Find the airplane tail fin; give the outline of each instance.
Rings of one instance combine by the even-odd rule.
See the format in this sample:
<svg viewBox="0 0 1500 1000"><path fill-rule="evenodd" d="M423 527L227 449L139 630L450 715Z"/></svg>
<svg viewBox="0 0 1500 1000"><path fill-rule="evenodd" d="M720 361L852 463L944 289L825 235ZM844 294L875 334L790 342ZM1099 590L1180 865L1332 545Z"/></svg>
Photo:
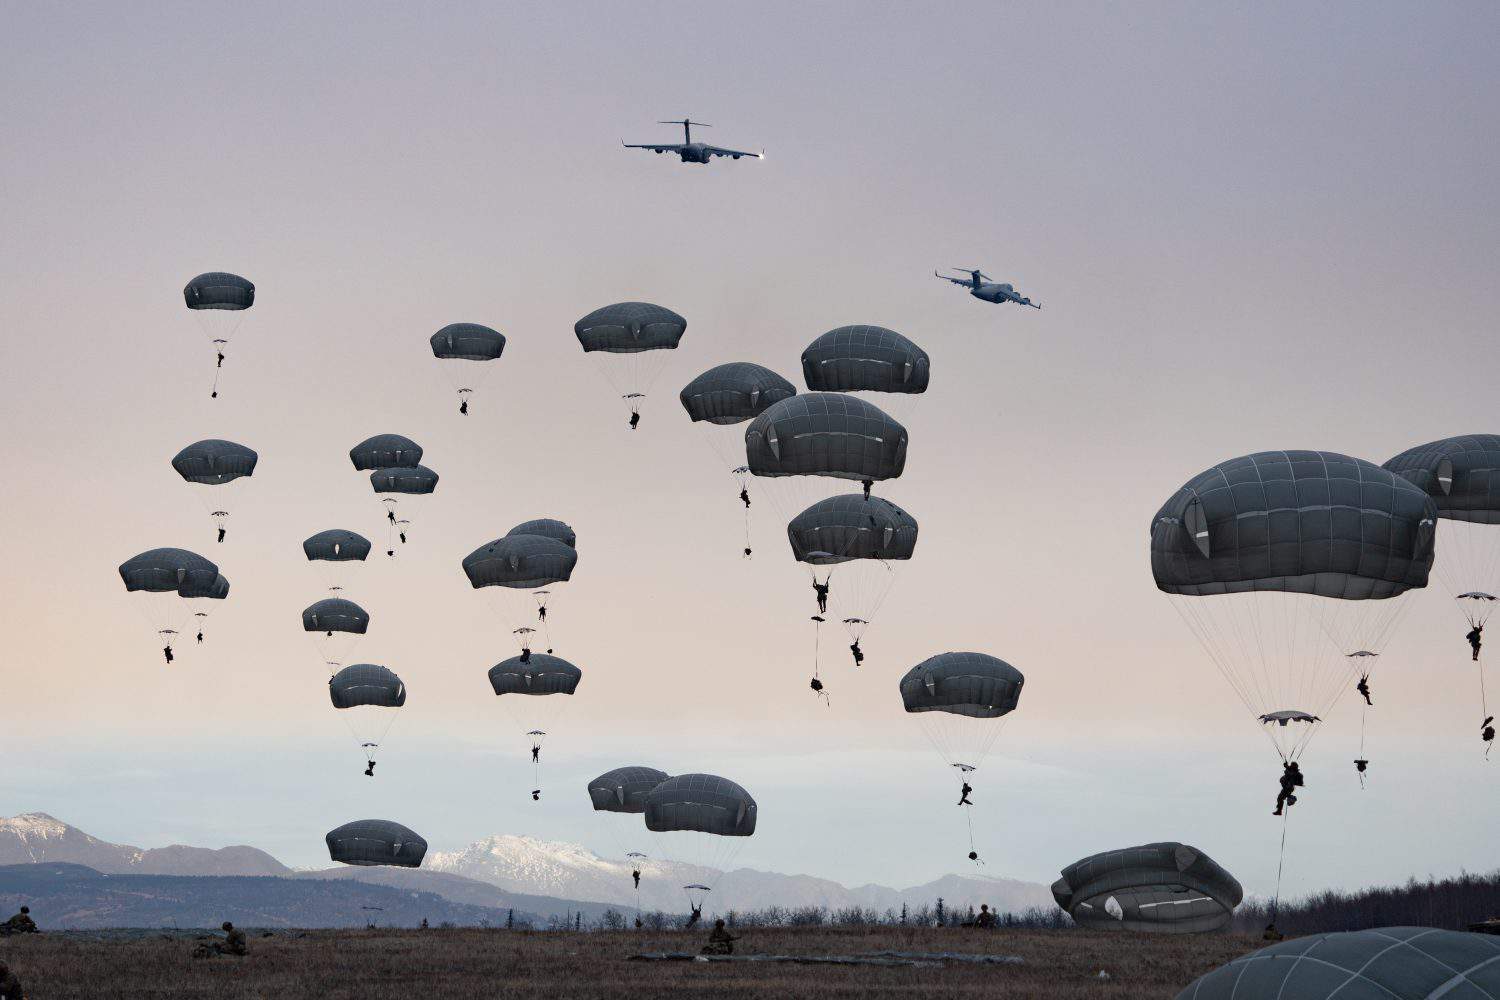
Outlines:
<svg viewBox="0 0 1500 1000"><path fill-rule="evenodd" d="M660 124L681 124L684 128L684 144L691 144L690 128L693 126L702 127L713 127L706 123L701 123L693 122L686 118L685 119L657 122Z"/></svg>

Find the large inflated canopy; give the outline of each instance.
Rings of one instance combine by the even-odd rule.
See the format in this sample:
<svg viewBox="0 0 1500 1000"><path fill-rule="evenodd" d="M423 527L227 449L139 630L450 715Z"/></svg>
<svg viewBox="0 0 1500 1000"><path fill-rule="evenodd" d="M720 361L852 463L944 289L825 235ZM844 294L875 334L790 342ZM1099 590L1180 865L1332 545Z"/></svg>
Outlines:
<svg viewBox="0 0 1500 1000"><path fill-rule="evenodd" d="M223 575L217 575L209 586L204 587L198 586L196 580L179 588L178 592L181 597L188 598L222 600L227 598L230 590L230 583Z"/></svg>
<svg viewBox="0 0 1500 1000"><path fill-rule="evenodd" d="M1383 467L1411 482L1433 498L1440 516L1448 519L1486 524L1500 524L1500 435L1475 434L1450 437L1407 450L1384 463Z"/></svg>
<svg viewBox="0 0 1500 1000"><path fill-rule="evenodd" d="M693 379L680 392L679 399L692 421L723 425L738 423L754 418L779 401L796 395L796 388L791 382L761 365L745 362L731 362L714 367Z"/></svg>
<svg viewBox="0 0 1500 1000"><path fill-rule="evenodd" d="M1240 957L1201 977L1178 994L1177 1000L1406 1000L1489 1000L1500 995L1500 937L1423 927L1393 927L1311 935L1284 941Z"/></svg>
<svg viewBox="0 0 1500 1000"><path fill-rule="evenodd" d="M501 333L481 324L467 323L454 323L444 327L432 335L430 343L434 356L441 359L455 359L477 361L498 360L504 349L507 340Z"/></svg>
<svg viewBox="0 0 1500 1000"><path fill-rule="evenodd" d="M380 434L368 438L351 448L349 456L356 470L363 471L401 467L417 467L423 456L423 448L410 439L398 434Z"/></svg>
<svg viewBox="0 0 1500 1000"><path fill-rule="evenodd" d="M557 539L535 535L507 535L484 545L470 553L462 562L463 569L473 588L496 586L517 589L529 589L568 580L577 562L578 555L575 549Z"/></svg>
<svg viewBox="0 0 1500 1000"><path fill-rule="evenodd" d="M857 397L836 393L813 393L794 396L777 403L755 418L746 429L747 467L757 476L813 475L847 479L879 481L899 477L904 467L908 438L906 428L877 407Z"/></svg>
<svg viewBox="0 0 1500 1000"><path fill-rule="evenodd" d="M211 561L193 552L177 548L157 548L138 554L123 563L117 568L128 591L163 592L212 588L219 575L218 566Z"/></svg>
<svg viewBox="0 0 1500 1000"><path fill-rule="evenodd" d="M351 601L340 598L329 598L316 602L302 611L303 629L309 632L339 632L365 634L369 623L369 615L363 608Z"/></svg>
<svg viewBox="0 0 1500 1000"><path fill-rule="evenodd" d="M418 465L414 467L384 468L371 471L370 478L372 490L377 493L430 494L434 492L439 479L438 473L424 466Z"/></svg>
<svg viewBox="0 0 1500 1000"><path fill-rule="evenodd" d="M428 846L425 839L401 824L386 820L370 819L348 823L329 832L325 838L332 860L343 864L367 866L384 865L415 868L420 866Z"/></svg>
<svg viewBox="0 0 1500 1000"><path fill-rule="evenodd" d="M670 309L649 303L623 302L596 309L575 323L575 334L585 352L634 353L651 350L676 348L685 331L686 323L684 318Z"/></svg>
<svg viewBox="0 0 1500 1000"><path fill-rule="evenodd" d="M744 788L729 779L709 774L694 773L669 778L655 787L647 796L645 811L646 827L653 832L690 831L725 836L744 837L754 833L757 817L757 803Z"/></svg>
<svg viewBox="0 0 1500 1000"><path fill-rule="evenodd" d="M349 665L340 670L329 680L329 692L333 706L339 710L362 706L371 706L397 708L403 706L406 700L406 688L397 674L384 666L366 663Z"/></svg>
<svg viewBox="0 0 1500 1000"><path fill-rule="evenodd" d="M1283 591L1346 599L1383 599L1426 585L1433 558L1433 538L1437 510L1431 499L1413 484L1369 462L1329 452L1277 451L1257 453L1221 463L1191 479L1164 504L1151 523L1151 562L1157 587L1165 592L1190 596L1261 591Z"/></svg>
<svg viewBox="0 0 1500 1000"><path fill-rule="evenodd" d="M369 555L371 548L370 541L358 533L344 529L327 529L311 536L303 541L303 549L308 561L363 561Z"/></svg>
<svg viewBox="0 0 1500 1000"><path fill-rule="evenodd" d="M817 502L796 516L787 526L788 537L795 559L814 565L829 565L856 559L906 560L912 557L918 534L918 524L914 518L896 505L881 498L854 493L836 496Z"/></svg>
<svg viewBox="0 0 1500 1000"><path fill-rule="evenodd" d="M930 657L909 670L901 680L899 686L905 710L912 713L937 711L973 718L996 718L1006 715L1017 707L1025 679L1020 671L1006 662L988 654L973 652L947 652Z"/></svg>
<svg viewBox="0 0 1500 1000"><path fill-rule="evenodd" d="M489 681L496 695L515 694L534 695L573 694L583 674L579 668L560 657L542 653L533 653L527 663L522 663L519 657L513 657L497 664L488 671Z"/></svg>
<svg viewBox="0 0 1500 1000"><path fill-rule="evenodd" d="M1051 888L1055 901L1085 928L1186 933L1215 930L1226 925L1243 897L1243 888L1231 874L1198 849L1176 842L1162 842L1103 852L1070 864Z"/></svg>
<svg viewBox="0 0 1500 1000"><path fill-rule="evenodd" d="M198 310L242 310L250 308L254 303L255 286L248 280L238 275L225 272L208 272L197 276L189 281L184 289L185 302L188 308Z"/></svg>
<svg viewBox="0 0 1500 1000"><path fill-rule="evenodd" d="M927 353L903 335L882 327L869 325L851 325L832 330L815 339L802 353L804 379L809 390L837 392L868 391L914 394L925 392L929 384L930 360Z"/></svg>
<svg viewBox="0 0 1500 1000"><path fill-rule="evenodd" d="M253 474L259 457L254 450L234 442L216 439L207 439L185 446L171 461L173 468L188 482L209 485L218 485Z"/></svg>
<svg viewBox="0 0 1500 1000"><path fill-rule="evenodd" d="M561 520L549 518L537 518L520 523L507 532L507 537L524 536L538 536L559 541L571 548L576 548L576 534L570 526Z"/></svg>
<svg viewBox="0 0 1500 1000"><path fill-rule="evenodd" d="M613 769L597 777L588 783L588 791L594 810L621 813L644 813L648 794L669 777L666 773L646 766L631 765Z"/></svg>

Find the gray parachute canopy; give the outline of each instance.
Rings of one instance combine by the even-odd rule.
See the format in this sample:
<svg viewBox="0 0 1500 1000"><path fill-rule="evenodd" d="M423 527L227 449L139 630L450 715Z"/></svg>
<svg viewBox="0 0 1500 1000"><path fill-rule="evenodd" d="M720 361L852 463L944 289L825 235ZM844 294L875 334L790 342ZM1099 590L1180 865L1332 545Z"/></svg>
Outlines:
<svg viewBox="0 0 1500 1000"><path fill-rule="evenodd" d="M1434 499L1439 515L1453 520L1489 524L1500 523L1500 435L1475 434L1451 437L1409 449L1386 462L1383 467L1411 482Z"/></svg>
<svg viewBox="0 0 1500 1000"><path fill-rule="evenodd" d="M255 287L249 280L234 274L223 272L206 272L190 280L184 288L185 303L189 309L202 310L242 310L250 308L254 301Z"/></svg>
<svg viewBox="0 0 1500 1000"><path fill-rule="evenodd" d="M1388 927L1349 932L1317 934L1284 941L1240 957L1199 978L1177 995L1177 1000L1254 1000L1261 997L1282 1000L1417 1000L1487 1000L1500 994L1500 937L1425 927Z"/></svg>
<svg viewBox="0 0 1500 1000"><path fill-rule="evenodd" d="M370 706L398 708L405 704L407 691L399 676L386 667L374 664L360 663L345 667L337 672L329 681L329 692L333 706L338 710L362 706Z"/></svg>
<svg viewBox="0 0 1500 1000"><path fill-rule="evenodd" d="M540 518L522 522L508 531L506 537L527 536L538 536L559 541L571 548L576 548L576 534L570 526L561 520L549 518Z"/></svg>
<svg viewBox="0 0 1500 1000"><path fill-rule="evenodd" d="M930 657L909 670L901 680L899 686L905 710L910 713L937 711L973 718L996 718L1006 715L1017 707L1024 681L1022 673L1006 662L990 655L974 652L947 652Z"/></svg>
<svg viewBox="0 0 1500 1000"><path fill-rule="evenodd" d="M560 657L542 653L533 653L528 663L522 663L519 657L513 657L497 664L488 671L489 681L496 695L515 694L536 695L573 694L581 679L582 670Z"/></svg>
<svg viewBox="0 0 1500 1000"><path fill-rule="evenodd" d="M431 336L430 343L434 356L441 359L456 359L476 361L498 360L504 349L507 340L501 333L481 324L467 323L455 323L445 326Z"/></svg>
<svg viewBox="0 0 1500 1000"><path fill-rule="evenodd" d="M778 374L760 365L746 362L731 362L714 367L694 378L680 392L679 399L692 421L723 425L738 423L752 419L777 402L796 395L796 386Z"/></svg>
<svg viewBox="0 0 1500 1000"><path fill-rule="evenodd" d="M178 592L180 597L189 598L221 600L227 598L231 586L225 577L217 575L210 586L204 587L197 586L196 582L192 584L185 584Z"/></svg>
<svg viewBox="0 0 1500 1000"><path fill-rule="evenodd" d="M585 352L634 353L651 350L676 348L685 331L686 323L684 318L671 310L654 304L638 302L623 302L602 307L593 311L575 323L575 334Z"/></svg>
<svg viewBox="0 0 1500 1000"><path fill-rule="evenodd" d="M424 466L418 465L414 467L384 468L371 471L370 478L372 490L377 493L430 494L434 492L439 479L438 473Z"/></svg>
<svg viewBox="0 0 1500 1000"><path fill-rule="evenodd" d="M578 558L576 550L558 539L535 535L506 535L474 550L462 561L462 567L473 588L497 586L515 589L529 589L569 580Z"/></svg>
<svg viewBox="0 0 1500 1000"><path fill-rule="evenodd" d="M345 864L366 866L383 865L415 868L420 866L428 846L425 839L401 824L386 820L370 819L348 823L329 832L325 837L332 861Z"/></svg>
<svg viewBox="0 0 1500 1000"><path fill-rule="evenodd" d="M757 803L744 788L732 781L715 775L696 773L669 778L656 786L647 796L645 808L646 827L653 832L691 831L724 836L749 836L754 833L757 816Z"/></svg>
<svg viewBox="0 0 1500 1000"><path fill-rule="evenodd" d="M1188 933L1214 930L1226 925L1243 897L1242 886L1232 875L1198 849L1176 842L1163 842L1104 852L1076 862L1063 869L1061 878L1050 887L1056 902L1082 927L1094 929Z"/></svg>
<svg viewBox="0 0 1500 1000"><path fill-rule="evenodd" d="M139 554L122 563L118 569L127 591L163 592L212 588L219 575L217 564L193 552L177 548L157 548Z"/></svg>
<svg viewBox="0 0 1500 1000"><path fill-rule="evenodd" d="M772 477L802 475L878 481L899 477L904 467L908 437L904 427L877 407L857 397L836 393L813 393L794 396L771 406L751 422L745 433L748 469L755 475Z"/></svg>
<svg viewBox="0 0 1500 1000"><path fill-rule="evenodd" d="M814 565L829 565L856 559L906 560L912 557L918 534L918 525L915 519L896 505L882 498L853 493L835 496L815 503L793 518L786 529L795 559Z"/></svg>
<svg viewBox="0 0 1500 1000"><path fill-rule="evenodd" d="M930 361L927 353L907 338L889 329L870 325L851 325L832 330L815 339L802 353L804 379L809 390L838 392L869 391L915 394L925 392L929 383Z"/></svg>
<svg viewBox="0 0 1500 1000"><path fill-rule="evenodd" d="M253 475L258 459L257 452L247 447L227 440L207 439L186 446L173 458L171 464L183 479L191 483L218 485Z"/></svg>
<svg viewBox="0 0 1500 1000"><path fill-rule="evenodd" d="M1418 487L1369 462L1326 451L1278 451L1257 453L1223 462L1193 478L1170 498L1157 513L1151 526L1151 562L1156 584L1164 592L1192 596L1259 591L1284 591L1347 599L1382 599L1425 586L1432 563L1436 506Z"/></svg>
<svg viewBox="0 0 1500 1000"><path fill-rule="evenodd" d="M402 467L413 468L418 466L423 455L423 448L410 439L398 434L380 434L368 438L350 449L349 456L356 470L364 471Z"/></svg>
<svg viewBox="0 0 1500 1000"><path fill-rule="evenodd" d="M371 549L371 542L358 533L344 529L327 529L311 536L302 542L304 553L309 561L363 561L368 556Z"/></svg>
<svg viewBox="0 0 1500 1000"><path fill-rule="evenodd" d="M666 773L646 766L632 765L613 769L597 777L588 783L588 791L594 810L621 813L645 813L647 795L670 776Z"/></svg>
<svg viewBox="0 0 1500 1000"><path fill-rule="evenodd" d="M329 598L318 601L302 611L303 629L309 632L343 632L365 635L369 622L369 615L363 608L351 601L340 598Z"/></svg>

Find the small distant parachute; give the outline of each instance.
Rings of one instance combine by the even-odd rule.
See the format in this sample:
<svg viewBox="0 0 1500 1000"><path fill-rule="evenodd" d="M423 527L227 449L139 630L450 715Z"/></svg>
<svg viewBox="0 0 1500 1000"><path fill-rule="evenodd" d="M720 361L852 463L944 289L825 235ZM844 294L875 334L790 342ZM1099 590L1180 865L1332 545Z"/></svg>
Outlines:
<svg viewBox="0 0 1500 1000"><path fill-rule="evenodd" d="M211 396L216 399L218 393L219 375L231 340L237 332L245 312L255 303L255 286L248 280L238 275L225 272L207 272L189 280L183 291L186 307L193 311L215 354L216 367Z"/></svg>
<svg viewBox="0 0 1500 1000"><path fill-rule="evenodd" d="M1177 842L1162 842L1103 852L1070 864L1050 889L1058 905L1085 929L1180 933L1201 933L1226 927L1243 897L1243 887L1232 875L1200 850Z"/></svg>
<svg viewBox="0 0 1500 1000"><path fill-rule="evenodd" d="M686 321L682 316L662 306L640 302L620 302L596 309L575 323L574 331L584 352L597 359L601 372L615 390L628 404L632 414L632 429L638 421L640 401L651 388L665 364L665 351L676 349L685 331Z"/></svg>
<svg viewBox="0 0 1500 1000"><path fill-rule="evenodd" d="M605 772L588 783L587 788L596 822L615 844L620 854L633 860L638 871L650 845L648 832L644 829L641 817L645 810L647 795L669 777L665 772L643 765L627 765Z"/></svg>
<svg viewBox="0 0 1500 1000"><path fill-rule="evenodd" d="M506 537L527 536L538 536L559 541L571 548L576 548L576 532L563 521L551 518L539 518L520 523L508 531Z"/></svg>
<svg viewBox="0 0 1500 1000"><path fill-rule="evenodd" d="M420 867L428 846L426 840L405 826L388 820L369 819L348 823L329 832L326 839L331 860L348 865L374 866L381 865L415 868Z"/></svg>
<svg viewBox="0 0 1500 1000"><path fill-rule="evenodd" d="M497 664L488 671L488 678L495 695L526 695L526 698L502 698L502 702L516 727L530 740L537 788L533 793L534 798L540 792L539 753L544 740L571 697L549 697L574 695L583 673L578 667L560 657L542 653L522 654L527 658L513 657Z"/></svg>
<svg viewBox="0 0 1500 1000"><path fill-rule="evenodd" d="M413 510L412 498L433 494L440 478L436 472L422 465L378 468L369 474L372 491L381 497L386 510L387 528L387 556L394 557L397 538L403 546L408 540ZM400 499L405 496L405 503Z"/></svg>
<svg viewBox="0 0 1500 1000"><path fill-rule="evenodd" d="M352 601L341 598L328 598L316 602L302 611L303 629L314 642L324 663L336 670L345 663L369 628L370 616L364 609Z"/></svg>
<svg viewBox="0 0 1500 1000"><path fill-rule="evenodd" d="M359 471L396 468L414 468L419 466L424 451L422 447L410 439L398 434L380 434L368 438L351 448L349 456L354 468Z"/></svg>
<svg viewBox="0 0 1500 1000"><path fill-rule="evenodd" d="M758 814L757 802L743 787L726 778L710 774L690 773L669 778L656 786L646 797L645 825L658 842L658 856L712 871L715 876L727 870L747 838L755 832ZM715 878L684 886L690 906L700 910Z"/></svg>
<svg viewBox="0 0 1500 1000"><path fill-rule="evenodd" d="M454 323L443 327L431 336L430 344L434 357L446 362L442 367L459 396L461 413L468 414L468 396L476 390L491 366L474 362L492 362L499 359L507 342L504 335L487 326L473 323Z"/></svg>
<svg viewBox="0 0 1500 1000"><path fill-rule="evenodd" d="M814 584L819 583L819 570L823 570L822 583L829 587L829 600L847 626L851 641L858 642L886 599L895 580L895 564L912 558L919 530L917 520L892 502L879 497L848 493L826 498L805 509L788 523L787 532L794 559L808 566Z"/></svg>
<svg viewBox="0 0 1500 1000"><path fill-rule="evenodd" d="M179 590L179 596L189 603L189 610L194 622L196 641L201 644L206 636L207 620L211 613L212 602L226 600L230 590L229 580L219 574L210 587L202 588L195 585L186 586Z"/></svg>
<svg viewBox="0 0 1500 1000"><path fill-rule="evenodd" d="M546 608L550 593L546 588L569 580L578 560L577 550L562 535L572 536L572 530L560 522L552 522L544 528L553 534L508 534L474 550L461 563L473 589L485 589L493 609L516 635L523 650L528 648L533 621L547 628ZM526 526L520 524L513 532Z"/></svg>
<svg viewBox="0 0 1500 1000"><path fill-rule="evenodd" d="M216 588L221 575L216 564L196 553L178 548L156 548L133 556L117 568L127 591L138 596L133 603L166 648L170 649L182 629L191 608L184 602L184 595L200 595Z"/></svg>
<svg viewBox="0 0 1500 1000"><path fill-rule="evenodd" d="M358 533L345 529L333 528L319 532L303 540L302 547L306 558L320 574L330 591L337 593L346 588L351 576L349 563L363 563L371 552L372 544L368 539Z"/></svg>
<svg viewBox="0 0 1500 1000"><path fill-rule="evenodd" d="M399 676L387 667L365 662L341 668L329 681L329 694L334 708L339 710L370 766L368 772L372 774L377 751L383 742L399 710L406 703L407 689Z"/></svg>
<svg viewBox="0 0 1500 1000"><path fill-rule="evenodd" d="M194 491L214 520L218 529L218 541L223 542L226 533L229 514L239 498L238 487L254 473L259 455L252 449L234 442L217 439L205 439L186 446L171 461L173 468L187 483L214 488Z"/></svg>

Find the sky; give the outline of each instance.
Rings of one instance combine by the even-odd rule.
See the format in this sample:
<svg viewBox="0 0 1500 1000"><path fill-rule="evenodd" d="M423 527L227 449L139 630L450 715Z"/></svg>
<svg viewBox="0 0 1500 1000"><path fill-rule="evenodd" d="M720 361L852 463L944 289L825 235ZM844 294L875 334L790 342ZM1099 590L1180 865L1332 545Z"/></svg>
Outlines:
<svg viewBox="0 0 1500 1000"><path fill-rule="evenodd" d="M325 864L324 831L365 815L404 821L445 851L497 832L582 842L600 851L583 784L626 762L733 777L760 802L760 823L739 864L904 886L970 867L953 777L900 707L897 679L941 650L989 651L1026 673L1025 696L974 785L979 873L1047 882L1078 856L1149 840L1180 839L1206 850L1259 895L1275 888L1277 757L1149 577L1150 517L1179 484L1217 461L1263 449L1319 448L1382 461L1411 444L1494 429L1500 10L1484 4L1016 5L793 4L289 5L10 5L0 17L0 414L8 447L0 497L5 539L0 815L40 809L117 843L254 844L297 866ZM897 408L912 439L904 476L881 491L920 519L921 540L867 636L860 670L836 647L823 666L830 704L809 693L811 592L766 501L754 506L757 557L743 561L735 487L673 397L694 374L726 360L755 360L799 382L800 349L825 330L857 322L892 327L931 353L931 390ZM1346 696L1305 756L1308 786L1290 827L1286 881L1291 894L1492 868L1500 762L1481 757L1475 687L1460 619L1436 583L1414 603L1382 661L1369 722L1370 787L1355 783L1360 713ZM395 668L411 690L373 782L327 699L323 663L301 631L298 611L324 594L298 543L335 525L382 538L381 508L345 453L381 431L414 437L441 478L397 560L374 555L351 594L373 617L358 658ZM522 520L548 514L576 527L581 561L553 605L559 652L585 671L578 693L551 730L536 804L524 738L490 692L484 673L514 647L458 565L465 554ZM167 667L114 569L135 552L169 544L210 555L234 586L204 644ZM598 305L638 298L684 314L689 330L648 394L639 431L572 336L571 323ZM261 453L224 543L168 461L184 444L225 436ZM209 399L213 357L179 290L194 273L223 269L251 277L258 296L232 343L219 399ZM456 320L505 332L507 348L462 418L426 338ZM681 116L714 124L702 138L768 157L689 166L618 145L673 140ZM981 267L1044 304L1042 312L983 304L931 275L951 266Z"/></svg>

